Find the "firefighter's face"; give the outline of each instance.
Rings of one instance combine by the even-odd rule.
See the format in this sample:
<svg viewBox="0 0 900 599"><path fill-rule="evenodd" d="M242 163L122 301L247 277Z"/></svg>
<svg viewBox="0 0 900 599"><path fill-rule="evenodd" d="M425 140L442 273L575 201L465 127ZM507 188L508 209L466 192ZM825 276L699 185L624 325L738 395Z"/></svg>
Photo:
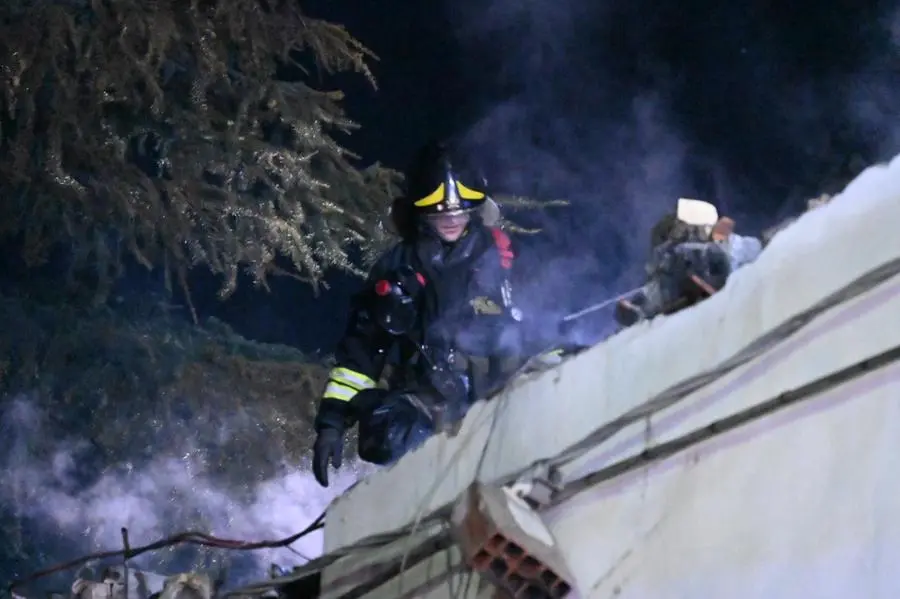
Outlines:
<svg viewBox="0 0 900 599"><path fill-rule="evenodd" d="M460 214L439 214L429 215L427 218L429 224L444 241L453 242L459 239L464 232L470 220L470 215L466 213Z"/></svg>

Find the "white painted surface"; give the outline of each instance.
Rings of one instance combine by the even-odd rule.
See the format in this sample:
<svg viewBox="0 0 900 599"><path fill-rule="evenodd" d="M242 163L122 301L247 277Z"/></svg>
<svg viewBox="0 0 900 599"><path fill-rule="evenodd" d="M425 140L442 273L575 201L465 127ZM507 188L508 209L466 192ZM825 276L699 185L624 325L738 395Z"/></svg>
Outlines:
<svg viewBox="0 0 900 599"><path fill-rule="evenodd" d="M463 571L448 573L448 569L461 564L459 552L451 548L417 564L409 566L403 573L363 596L366 599L493 599L490 586L480 584L478 577ZM320 599L338 599L357 587L345 579L341 580L341 574L350 571L351 561L345 559L326 571L323 577L323 592ZM395 548L372 553L382 559L397 553Z"/></svg>
<svg viewBox="0 0 900 599"><path fill-rule="evenodd" d="M694 599L710 597L736 599L894 599L900 596L900 414L900 365L893 365L755 424L586 492L545 517L560 545L567 548L568 564L577 578L581 598L601 599ZM410 590L443 574L450 560L443 553L364 597L368 599L397 599L399 589ZM433 591L414 596L435 599L476 596L477 581L456 575L452 586L442 582ZM346 571L340 562L331 572ZM457 592L469 583L469 593Z"/></svg>
<svg viewBox="0 0 900 599"><path fill-rule="evenodd" d="M579 585L592 597L649 597L900 597L900 508L900 387L896 365L654 466L581 494L553 514L553 534L568 550ZM807 214L776 237L756 262L738 271L718 295L693 308L634 327L554 369L521 382L502 396L474 407L457 438L436 437L393 467L360 483L331 506L325 529L326 551L407 524L454 500L474 479L494 481L559 452L603 425L687 378L717 366L782 324L876 267L900 260L900 158L889 165L869 168L830 204ZM900 342L900 278L896 276L864 294L831 309L765 353L644 422L630 426L564 470L568 477L584 474L654 442L667 440L808 382ZM789 425L775 423L790 414Z"/></svg>
<svg viewBox="0 0 900 599"><path fill-rule="evenodd" d="M900 392L900 366L894 365L815 399L662 462L589 490L547 517L560 545L568 548L569 562L585 597L617 599L726 597L730 599L894 599L900 596Z"/></svg>

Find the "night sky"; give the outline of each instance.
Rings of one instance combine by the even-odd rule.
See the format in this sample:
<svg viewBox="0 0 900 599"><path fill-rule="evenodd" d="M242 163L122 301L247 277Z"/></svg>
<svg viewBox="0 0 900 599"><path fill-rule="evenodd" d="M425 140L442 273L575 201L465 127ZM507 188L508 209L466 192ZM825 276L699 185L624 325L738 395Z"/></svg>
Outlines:
<svg viewBox="0 0 900 599"><path fill-rule="evenodd" d="M799 209L805 199L832 190L855 154L863 165L888 157L900 149L895 98L900 82L900 2L851 0L738 2L634 0L489 0L360 2L315 0L302 3L309 14L340 22L381 58L373 67L381 88L376 93L358 76L325 81L345 88L348 112L363 128L341 142L364 158L402 169L422 142L452 134L462 137L471 157L483 163L496 190L571 200L572 207L519 218L526 223L543 225L545 234L523 241L523 260L546 265L535 278L557 311L576 309L638 283L650 225L682 195L707 199L738 220L739 229L752 234ZM281 281L270 295L247 287L226 303L215 301L216 283L199 273L193 285L201 315L222 317L247 337L330 353L340 333L349 292L360 282L332 275L332 289L318 296L295 282Z"/></svg>
<svg viewBox="0 0 900 599"><path fill-rule="evenodd" d="M541 225L543 234L517 239L532 288L514 290L526 309L541 310L548 322L640 284L651 225L683 196L709 200L738 221L738 232L756 234L786 216L800 212L807 198L838 190L861 167L900 153L900 0L738 1L678 0L300 0L310 15L339 22L381 58L372 67L381 89L372 90L361 75L326 78L321 85L342 88L347 94L346 110L362 129L338 140L363 158L363 166L376 161L402 170L422 143L449 135L461 137L470 158L481 163L496 191L571 201L571 207L515 216L522 224ZM255 289L247 279L225 303L215 298L221 282L202 270L191 276L192 299L201 318L218 317L248 339L296 346L308 352L332 353L344 326L350 294L362 281L335 274L328 276L329 290L316 295L309 287L287 278L272 280L271 293ZM114 295L143 298L162 296L162 276L135 266L119 283ZM29 285L36 276L0 246L0 288ZM609 329L609 311L585 322L587 338ZM305 498L292 495L285 501L287 518ZM3 568L22 567L10 561Z"/></svg>

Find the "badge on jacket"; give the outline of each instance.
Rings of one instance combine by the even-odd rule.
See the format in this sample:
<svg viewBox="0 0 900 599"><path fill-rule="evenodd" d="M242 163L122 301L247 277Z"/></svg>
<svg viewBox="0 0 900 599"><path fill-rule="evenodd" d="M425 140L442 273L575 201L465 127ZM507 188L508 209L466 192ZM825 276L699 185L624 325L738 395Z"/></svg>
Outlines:
<svg viewBox="0 0 900 599"><path fill-rule="evenodd" d="M503 313L502 308L496 303L487 297L483 296L478 296L469 302L476 314L487 315L499 315Z"/></svg>

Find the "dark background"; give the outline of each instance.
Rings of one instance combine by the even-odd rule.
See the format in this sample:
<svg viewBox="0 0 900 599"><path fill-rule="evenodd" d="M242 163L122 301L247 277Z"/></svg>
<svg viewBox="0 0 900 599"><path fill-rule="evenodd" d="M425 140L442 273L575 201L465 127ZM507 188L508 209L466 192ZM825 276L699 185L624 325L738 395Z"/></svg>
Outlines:
<svg viewBox="0 0 900 599"><path fill-rule="evenodd" d="M522 222L544 226L544 234L520 240L522 259L537 271L533 281L542 288L546 302L536 307L556 314L592 303L638 282L650 225L681 196L711 200L738 221L740 231L754 233L800 208L807 197L837 190L862 165L891 156L897 149L898 36L898 2L857 0L716 2L709 0L664 1L521 0L433 2L406 0L379 2L307 0L302 3L309 14L340 22L381 58L372 65L381 89L373 91L361 77L343 76L321 82L346 89L348 114L363 127L342 142L369 163L377 161L402 170L420 144L436 136L462 135L474 159L484 163L495 189L572 201L572 207L518 216ZM318 294L293 280L276 281L270 294L246 284L226 303L216 300L217 280L199 271L191 281L200 317L217 316L251 339L295 345L307 351L331 351L340 333L349 294L359 282L338 274L329 277L330 290ZM134 268L117 292L144 294L160 289L159 277Z"/></svg>
<svg viewBox="0 0 900 599"><path fill-rule="evenodd" d="M849 0L728 2L705 0L571 0L427 1L301 0L309 14L340 22L381 58L372 66L381 88L374 92L361 77L324 78L322 84L346 90L348 114L363 127L342 142L369 163L377 161L402 170L420 144L438 136L461 135L474 160L482 161L494 187L502 191L571 200L571 207L515 216L526 224L542 225L543 234L518 239L521 259L537 289L519 290L519 298L543 300L525 307L546 311L547 321L629 288L639 281L651 224L682 196L708 199L738 221L739 232L754 233L801 209L806 198L837 190L864 165L889 158L900 149L898 118L900 76L900 1ZM229 301L216 300L220 282L202 270L191 277L193 299L201 318L219 317L247 338L296 346L308 352L331 352L340 334L350 294L360 281L339 275L329 275L330 289L317 295L308 287L288 279L273 281L271 293L256 290L246 279ZM116 288L116 297L151 297L163 291L161 275L134 266ZM0 255L0 289L28 283L37 274L23 268L15 252ZM585 327L590 338L608 325L609 313L600 313ZM63 256L46 270L64 273L67 260Z"/></svg>

